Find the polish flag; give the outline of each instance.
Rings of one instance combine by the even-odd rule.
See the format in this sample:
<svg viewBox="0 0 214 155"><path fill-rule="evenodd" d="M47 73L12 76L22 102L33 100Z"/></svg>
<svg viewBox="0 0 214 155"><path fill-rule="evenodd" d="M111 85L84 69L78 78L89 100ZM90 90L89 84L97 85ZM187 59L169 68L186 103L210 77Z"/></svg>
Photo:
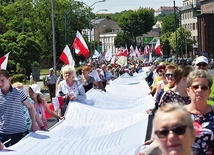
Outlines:
<svg viewBox="0 0 214 155"><path fill-rule="evenodd" d="M163 54L161 50L160 41L160 39L159 39L156 44L155 47L156 55L162 56Z"/></svg>
<svg viewBox="0 0 214 155"><path fill-rule="evenodd" d="M8 53L2 57L0 59L0 69L5 69L6 71L8 60L8 59L10 52Z"/></svg>
<svg viewBox="0 0 214 155"><path fill-rule="evenodd" d="M84 39L80 33L81 32L77 31L75 40L74 41L72 45L72 46L75 50L75 53L79 55L83 55L86 59L89 55L89 50L87 45Z"/></svg>
<svg viewBox="0 0 214 155"><path fill-rule="evenodd" d="M64 104L64 100L62 96L60 96L52 98L53 105L54 107L54 111L56 111L60 109L61 109L61 108Z"/></svg>
<svg viewBox="0 0 214 155"><path fill-rule="evenodd" d="M139 48L138 51L140 55L143 55L143 51L142 53L141 48Z"/></svg>
<svg viewBox="0 0 214 155"><path fill-rule="evenodd" d="M75 66L75 62L74 61L69 47L68 46L67 44L64 49L59 58L60 59L67 65L69 65L73 67Z"/></svg>
<svg viewBox="0 0 214 155"><path fill-rule="evenodd" d="M148 55L151 51L151 50L149 46L150 45L146 45L144 49L144 55Z"/></svg>
<svg viewBox="0 0 214 155"><path fill-rule="evenodd" d="M139 57L141 55L140 51L139 51L137 46L136 45L135 51L136 57Z"/></svg>
<svg viewBox="0 0 214 155"><path fill-rule="evenodd" d="M118 57L122 56L127 57L128 57L128 49L127 48L125 49L119 49L118 53L117 54Z"/></svg>
<svg viewBox="0 0 214 155"><path fill-rule="evenodd" d="M130 53L134 53L134 48L131 44L130 49Z"/></svg>

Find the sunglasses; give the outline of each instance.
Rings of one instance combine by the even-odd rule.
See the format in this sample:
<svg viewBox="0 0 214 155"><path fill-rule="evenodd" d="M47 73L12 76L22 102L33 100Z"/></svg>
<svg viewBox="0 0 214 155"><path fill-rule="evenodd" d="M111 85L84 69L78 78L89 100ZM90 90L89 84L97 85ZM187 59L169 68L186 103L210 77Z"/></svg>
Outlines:
<svg viewBox="0 0 214 155"><path fill-rule="evenodd" d="M195 65L199 66L198 67L202 66L205 67L208 65L205 63L199 63Z"/></svg>
<svg viewBox="0 0 214 155"><path fill-rule="evenodd" d="M169 77L173 77L173 74L171 73L166 73L165 76L169 78Z"/></svg>
<svg viewBox="0 0 214 155"><path fill-rule="evenodd" d="M209 88L209 87L205 85L199 86L201 85L193 85L190 87L194 90L198 90L200 86L201 91L202 90L208 90Z"/></svg>
<svg viewBox="0 0 214 155"><path fill-rule="evenodd" d="M159 137L157 138L163 139L167 137L170 131L174 132L172 133L176 135L181 135L185 134L187 126L185 125L181 125L183 126L176 126L172 128L168 129L162 129L155 131L155 134Z"/></svg>

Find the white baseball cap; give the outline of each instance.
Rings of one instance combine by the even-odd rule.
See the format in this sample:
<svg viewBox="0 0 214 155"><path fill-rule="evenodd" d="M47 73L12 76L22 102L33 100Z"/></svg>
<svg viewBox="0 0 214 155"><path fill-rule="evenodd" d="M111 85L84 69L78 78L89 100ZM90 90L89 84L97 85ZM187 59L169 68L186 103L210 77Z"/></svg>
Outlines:
<svg viewBox="0 0 214 155"><path fill-rule="evenodd" d="M204 56L200 56L196 58L196 60L195 64L197 64L203 62L207 64L208 64L208 59Z"/></svg>
<svg viewBox="0 0 214 155"><path fill-rule="evenodd" d="M41 90L40 86L36 84L33 84L29 86L33 91L35 93L42 94L41 91Z"/></svg>

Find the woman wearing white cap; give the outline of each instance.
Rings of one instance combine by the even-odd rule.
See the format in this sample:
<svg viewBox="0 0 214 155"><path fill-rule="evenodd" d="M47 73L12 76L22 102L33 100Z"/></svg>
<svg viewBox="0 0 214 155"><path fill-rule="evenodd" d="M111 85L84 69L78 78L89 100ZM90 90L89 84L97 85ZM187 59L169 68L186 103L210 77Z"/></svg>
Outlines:
<svg viewBox="0 0 214 155"><path fill-rule="evenodd" d="M45 110L52 116L56 118L62 120L60 119L64 119L64 117L62 117L58 116L55 112L50 109L47 103L42 97L42 92L41 94L39 85L35 84L31 85L30 84L29 90L29 94L30 98L34 101L34 106L37 113L40 117L44 125L45 126L41 127L41 130L47 129L48 127L47 119L46 117Z"/></svg>

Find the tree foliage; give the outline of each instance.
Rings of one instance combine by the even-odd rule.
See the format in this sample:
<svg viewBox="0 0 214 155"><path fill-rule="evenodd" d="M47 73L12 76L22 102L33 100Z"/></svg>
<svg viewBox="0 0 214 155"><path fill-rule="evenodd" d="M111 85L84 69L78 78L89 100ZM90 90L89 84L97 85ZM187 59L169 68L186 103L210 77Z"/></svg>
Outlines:
<svg viewBox="0 0 214 155"><path fill-rule="evenodd" d="M122 31L118 33L115 39L115 46L118 48L122 46L123 47L129 46L128 47L132 44L132 39L130 38L130 34L126 32Z"/></svg>
<svg viewBox="0 0 214 155"><path fill-rule="evenodd" d="M40 44L36 41L35 40L30 33L24 33L26 34L16 32L11 30L10 30L5 33L0 35L0 44L1 50L0 48L1 54L5 54L9 52L11 52L9 57L11 58L7 61L9 61L8 66L9 69L14 71L15 73L17 70L17 66L20 66L21 70L29 74L31 72L31 68L34 66L39 66L40 61L42 61L40 58L42 54L42 52Z"/></svg>
<svg viewBox="0 0 214 155"><path fill-rule="evenodd" d="M141 9L137 9L139 10L135 12L130 10L131 11L124 12L121 16L118 22L119 25L123 31L128 32L135 41L135 45L136 43L136 37L138 36L142 36L142 34L149 32L154 24L154 14L153 10L140 8Z"/></svg>
<svg viewBox="0 0 214 155"><path fill-rule="evenodd" d="M37 5L33 5L31 0L21 0L13 1L12 3L7 0L2 0L0 7L0 35L1 33L0 42L0 47L1 55L10 51L11 51L8 66L12 67L15 72L18 70L14 67L14 63L20 63L20 67L26 67L27 70L31 70L32 64L36 65L40 64L41 60L45 59L46 64L52 64L53 49L52 26L52 16L51 4L50 0L43 0L38 2ZM66 44L71 45L74 38L78 29L81 32L82 29L90 27L90 18L92 15L91 11L88 7L84 6L82 2L78 2L73 0L53 0L54 2L55 35L56 37L56 50L57 60L60 55ZM64 37L67 36L67 39Z"/></svg>
<svg viewBox="0 0 214 155"><path fill-rule="evenodd" d="M183 28L178 28L176 31L176 32L171 33L170 40L169 38L170 46L171 46L173 50L178 52L177 54L185 53L185 44L187 47L187 51L192 51L193 49L192 44L193 46L194 41L191 38L191 33L190 31ZM177 37L177 41L176 43L176 39Z"/></svg>
<svg viewBox="0 0 214 155"><path fill-rule="evenodd" d="M177 29L179 21L178 14L176 14L176 16L173 14L169 14L171 15L168 15L164 17L163 18L162 22L162 26L161 30L162 34L169 32L173 32Z"/></svg>

